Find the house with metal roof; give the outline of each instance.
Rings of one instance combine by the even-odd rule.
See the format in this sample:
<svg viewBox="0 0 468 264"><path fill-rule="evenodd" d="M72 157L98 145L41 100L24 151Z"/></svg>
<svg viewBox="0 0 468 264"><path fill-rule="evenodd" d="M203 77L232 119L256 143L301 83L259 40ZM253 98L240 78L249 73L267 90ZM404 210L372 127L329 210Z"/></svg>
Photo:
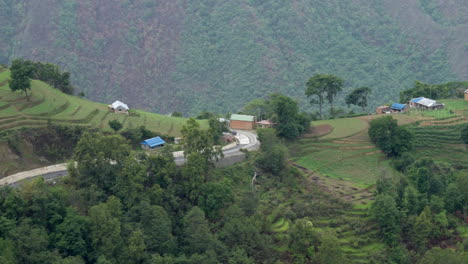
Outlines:
<svg viewBox="0 0 468 264"><path fill-rule="evenodd" d="M464 100L467 101L468 101L468 88L465 92L464 90Z"/></svg>
<svg viewBox="0 0 468 264"><path fill-rule="evenodd" d="M128 114L129 107L128 106L128 105L118 100L115 101L115 102L108 106L110 110L114 112L115 113L123 113Z"/></svg>
<svg viewBox="0 0 468 264"><path fill-rule="evenodd" d="M230 127L234 129L254 129L255 125L255 116L245 115L236 114L232 114L230 118Z"/></svg>
<svg viewBox="0 0 468 264"><path fill-rule="evenodd" d="M142 148L147 150L163 147L166 142L160 137L158 136L153 138L152 138L142 141L140 144Z"/></svg>
<svg viewBox="0 0 468 264"><path fill-rule="evenodd" d="M406 104L394 103L390 106L390 111L395 112L401 112L405 111L407 106Z"/></svg>
<svg viewBox="0 0 468 264"><path fill-rule="evenodd" d="M422 97L418 97L420 98L415 98L411 99L409 103L411 107L419 108L428 110L432 110L443 109L445 105L434 100L428 98Z"/></svg>

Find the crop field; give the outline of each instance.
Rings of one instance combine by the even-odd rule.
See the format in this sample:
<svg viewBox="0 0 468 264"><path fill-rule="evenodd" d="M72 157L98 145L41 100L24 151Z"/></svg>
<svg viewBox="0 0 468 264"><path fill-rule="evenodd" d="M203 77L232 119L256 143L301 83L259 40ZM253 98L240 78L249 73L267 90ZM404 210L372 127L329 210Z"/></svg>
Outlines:
<svg viewBox="0 0 468 264"><path fill-rule="evenodd" d="M109 111L106 104L93 102L82 98L65 94L43 82L35 80L32 80L31 96L29 101L22 93L17 92L12 93L7 82L11 72L4 70L0 72L0 130L14 129L24 127L36 127L45 126L50 122L55 124L72 125L77 125L98 128L109 131L111 130L107 123L111 120L118 120L123 123L123 129L134 128L144 125L148 129L160 133L175 136L180 136L180 131L187 119L171 117L137 110L131 110L130 115L116 114ZM200 121L201 127L206 128L208 125L206 121Z"/></svg>

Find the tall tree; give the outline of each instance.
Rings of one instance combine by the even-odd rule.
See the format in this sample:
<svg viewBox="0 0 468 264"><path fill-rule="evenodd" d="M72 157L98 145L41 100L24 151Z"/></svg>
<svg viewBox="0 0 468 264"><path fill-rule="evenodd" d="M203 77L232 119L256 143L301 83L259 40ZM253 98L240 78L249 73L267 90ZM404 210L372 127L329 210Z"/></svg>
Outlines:
<svg viewBox="0 0 468 264"><path fill-rule="evenodd" d="M11 90L14 92L19 90L23 92L27 98L29 102L30 98L28 94L28 90L31 90L31 82L30 78L32 74L33 69L28 62L27 64L23 59L16 59L12 61L12 66L10 67L11 73L11 79L9 85Z"/></svg>
<svg viewBox="0 0 468 264"><path fill-rule="evenodd" d="M345 101L349 108L350 104L355 105L361 107L363 112L364 112L368 104L368 97L371 92L371 89L367 87L362 87L354 89L350 94L346 95Z"/></svg>
<svg viewBox="0 0 468 264"><path fill-rule="evenodd" d="M217 159L223 156L222 150L220 146L214 146L213 137L212 133L210 131L202 130L198 122L191 117L183 127L181 131L183 138L184 156L188 157L191 153L197 153L203 156L204 159L208 162L212 162L213 159Z"/></svg>
<svg viewBox="0 0 468 264"><path fill-rule="evenodd" d="M344 84L344 80L331 74L317 74L309 79L306 84L306 93L307 97L316 96L318 97L318 101L313 100L311 103L317 102L319 105L319 109L320 117L323 118L322 111L322 106L325 99L327 99L330 104L330 112L333 113L333 104L335 96L340 92L341 92Z"/></svg>
<svg viewBox="0 0 468 264"><path fill-rule="evenodd" d="M214 248L215 243L215 239L212 234L209 227L209 222L205 218L205 214L201 209L197 207L193 207L183 218L183 224L184 228L183 233L183 239L185 246L185 253L192 254L196 253L200 254Z"/></svg>

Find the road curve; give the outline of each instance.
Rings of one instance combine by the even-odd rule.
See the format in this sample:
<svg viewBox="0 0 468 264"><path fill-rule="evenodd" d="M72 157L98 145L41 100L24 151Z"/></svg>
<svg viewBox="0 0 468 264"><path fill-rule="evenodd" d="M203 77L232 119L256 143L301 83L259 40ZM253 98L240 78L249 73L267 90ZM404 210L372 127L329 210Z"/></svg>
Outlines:
<svg viewBox="0 0 468 264"><path fill-rule="evenodd" d="M16 186L19 181L30 179L35 177L42 176L45 180L49 181L54 179L60 177L67 175L67 163L63 163L44 167L28 171L25 171L8 176L0 179L0 186L9 185ZM241 130L233 130L237 132L236 138L238 142L235 146L223 148L224 159L233 156L242 155L241 148L249 151L253 151L258 149L261 143L257 140L257 136L253 132ZM177 165L185 164L186 160L180 152L178 153L174 153L174 159Z"/></svg>

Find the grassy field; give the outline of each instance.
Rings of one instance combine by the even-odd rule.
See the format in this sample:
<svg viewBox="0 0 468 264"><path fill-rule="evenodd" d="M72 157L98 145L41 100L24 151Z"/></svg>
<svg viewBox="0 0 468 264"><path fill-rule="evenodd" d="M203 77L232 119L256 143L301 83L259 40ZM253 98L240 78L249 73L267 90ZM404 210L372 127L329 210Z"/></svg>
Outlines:
<svg viewBox="0 0 468 264"><path fill-rule="evenodd" d="M134 128L144 125L148 129L160 133L175 136L180 136L180 130L187 120L184 118L177 118L146 112L139 110L133 110L130 115L117 114L109 112L106 104L97 103L81 98L64 94L43 82L34 80L32 82L32 91L30 101L25 98L24 95L18 92L13 93L10 89L7 81L10 76L9 71L2 71L0 74L0 130L16 129L23 127L30 127L45 126L49 122L66 125L77 125L98 128L110 131L108 121L117 119L123 123L124 129L129 128ZM206 121L200 121L202 127L207 127L208 125Z"/></svg>
<svg viewBox="0 0 468 264"><path fill-rule="evenodd" d="M333 128L332 132L324 136L323 139L327 139L340 138L350 136L359 132L366 128L367 128L367 123L361 119L355 118L345 118L341 119L322 120L313 122L314 125L331 125Z"/></svg>

